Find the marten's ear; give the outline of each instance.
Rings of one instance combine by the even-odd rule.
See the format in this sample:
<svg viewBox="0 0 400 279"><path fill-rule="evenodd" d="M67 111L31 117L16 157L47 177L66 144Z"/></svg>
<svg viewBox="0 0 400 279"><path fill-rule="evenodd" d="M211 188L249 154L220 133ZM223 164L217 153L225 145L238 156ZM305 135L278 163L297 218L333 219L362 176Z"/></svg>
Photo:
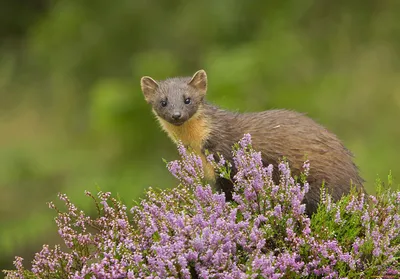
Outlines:
<svg viewBox="0 0 400 279"><path fill-rule="evenodd" d="M145 98L146 102L150 102L159 86L157 82L155 80L148 76L145 76L141 78L141 88Z"/></svg>
<svg viewBox="0 0 400 279"><path fill-rule="evenodd" d="M207 90L207 75L205 71L203 70L199 70L194 74L192 78L188 84L193 87L205 94Z"/></svg>

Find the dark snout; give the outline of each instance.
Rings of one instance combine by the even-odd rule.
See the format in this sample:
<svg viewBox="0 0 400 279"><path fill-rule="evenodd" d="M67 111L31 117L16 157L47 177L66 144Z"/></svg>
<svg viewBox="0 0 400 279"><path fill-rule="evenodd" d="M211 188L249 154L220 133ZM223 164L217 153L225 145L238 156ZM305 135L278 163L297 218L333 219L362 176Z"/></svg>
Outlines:
<svg viewBox="0 0 400 279"><path fill-rule="evenodd" d="M181 117L182 116L180 112L176 111L177 112L173 112L172 117L174 120L179 120Z"/></svg>
<svg viewBox="0 0 400 279"><path fill-rule="evenodd" d="M175 125L178 126L182 125L187 119L186 115L181 111L174 111L170 116L170 123Z"/></svg>

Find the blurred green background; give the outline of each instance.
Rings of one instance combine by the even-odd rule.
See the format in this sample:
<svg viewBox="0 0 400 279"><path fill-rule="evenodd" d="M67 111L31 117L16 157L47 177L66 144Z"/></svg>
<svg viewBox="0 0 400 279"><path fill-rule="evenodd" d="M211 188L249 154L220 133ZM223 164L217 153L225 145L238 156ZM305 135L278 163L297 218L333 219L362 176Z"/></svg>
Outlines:
<svg viewBox="0 0 400 279"><path fill-rule="evenodd" d="M75 203L87 209L94 209L89 199L84 196L84 190L96 191L97 187L120 195L129 205L142 194L145 187L170 187L176 184L165 168L161 158L171 160L177 157L174 145L160 129L143 98L139 84L140 77L146 74L158 79L179 75L191 75L202 67L209 75L208 100L225 108L243 111L256 111L274 108L286 108L305 112L339 136L352 152L370 191L378 174L384 179L391 169L395 178L400 176L400 1L353 0L253 1L229 0L178 1L148 0L121 0L113 2L105 0L2 0L0 6L0 269L11 268L14 255L24 256L26 266L43 243L54 243L59 241L53 219L55 213L47 208L46 202L55 200L58 192L67 193Z"/></svg>

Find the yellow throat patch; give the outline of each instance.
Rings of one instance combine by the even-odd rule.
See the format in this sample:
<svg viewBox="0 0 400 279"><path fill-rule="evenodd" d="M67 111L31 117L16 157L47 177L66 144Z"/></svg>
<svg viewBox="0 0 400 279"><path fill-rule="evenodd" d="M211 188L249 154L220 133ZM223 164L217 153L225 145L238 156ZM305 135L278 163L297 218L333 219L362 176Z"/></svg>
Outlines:
<svg viewBox="0 0 400 279"><path fill-rule="evenodd" d="M213 181L215 180L215 175L214 170L211 164L207 162L206 157L201 151L204 143L208 137L210 133L209 123L206 118L202 116L200 117L201 112L198 112L194 115L188 120L180 126L176 126L166 121L155 114L163 130L166 131L169 136L175 143L181 141L184 145L189 147L196 153L200 156L202 160L205 178L208 180Z"/></svg>

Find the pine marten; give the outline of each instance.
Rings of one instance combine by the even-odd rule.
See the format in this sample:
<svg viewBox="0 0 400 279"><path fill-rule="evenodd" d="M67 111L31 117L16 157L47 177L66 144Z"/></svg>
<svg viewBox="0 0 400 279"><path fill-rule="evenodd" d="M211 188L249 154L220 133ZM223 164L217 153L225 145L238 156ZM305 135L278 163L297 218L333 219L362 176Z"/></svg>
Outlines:
<svg viewBox="0 0 400 279"><path fill-rule="evenodd" d="M146 101L152 106L153 111L163 128L174 142L181 140L184 145L189 146L202 157L206 177L215 181L216 187L224 192L228 201L232 199L233 185L228 180L215 176L213 169L206 161L205 150L213 154L221 153L227 160L232 161L232 146L242 138L245 133L251 134L254 149L261 152L264 165L272 164L276 167L284 156L287 160L294 175L298 175L302 169L305 158L309 160L311 168L308 178L310 188L305 198L306 212L310 215L316 211L320 197L320 188L323 183L334 200L338 200L344 194L348 194L352 184L362 190L364 181L359 175L357 166L353 162L351 153L334 134L301 113L283 109L269 110L261 112L247 113L241 113L226 111L208 103L205 99L208 82L205 70L199 70L191 77L174 77L161 81L157 81L147 76L141 77L141 88ZM279 181L278 171L274 171L275 175L274 180ZM232 177L236 173L233 168Z"/></svg>

